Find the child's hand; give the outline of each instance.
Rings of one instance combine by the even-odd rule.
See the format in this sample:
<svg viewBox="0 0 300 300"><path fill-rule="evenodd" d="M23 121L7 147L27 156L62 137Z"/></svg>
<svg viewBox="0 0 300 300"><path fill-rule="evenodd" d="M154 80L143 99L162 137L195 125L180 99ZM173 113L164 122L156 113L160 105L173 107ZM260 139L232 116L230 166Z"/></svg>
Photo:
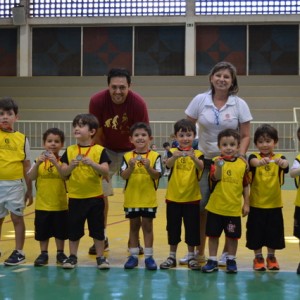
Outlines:
<svg viewBox="0 0 300 300"><path fill-rule="evenodd" d="M275 164L276 164L280 167L282 168L286 168L288 165L288 164L287 160L280 158L278 158L274 160Z"/></svg>
<svg viewBox="0 0 300 300"><path fill-rule="evenodd" d="M250 208L248 204L244 204L242 208L242 216L244 217L248 215L250 210Z"/></svg>
<svg viewBox="0 0 300 300"><path fill-rule="evenodd" d="M259 161L259 165L261 166L266 165L270 163L270 158L268 157L264 157Z"/></svg>
<svg viewBox="0 0 300 300"><path fill-rule="evenodd" d="M143 158L141 161L146 169L148 170L150 166L150 160L146 158Z"/></svg>
<svg viewBox="0 0 300 300"><path fill-rule="evenodd" d="M26 191L24 199L25 205L27 202L27 206L28 206L32 205L33 201L33 199L32 192Z"/></svg>
<svg viewBox="0 0 300 300"><path fill-rule="evenodd" d="M86 165L89 165L90 166L94 164L94 162L91 158L87 157L83 157L81 160L82 163Z"/></svg>
<svg viewBox="0 0 300 300"><path fill-rule="evenodd" d="M185 156L184 153L186 152L182 151L178 151L178 150L174 152L173 153L173 157L176 159L180 157Z"/></svg>
<svg viewBox="0 0 300 300"><path fill-rule="evenodd" d="M81 161L82 160L73 159L72 161L71 159L70 166L75 167L77 167Z"/></svg>

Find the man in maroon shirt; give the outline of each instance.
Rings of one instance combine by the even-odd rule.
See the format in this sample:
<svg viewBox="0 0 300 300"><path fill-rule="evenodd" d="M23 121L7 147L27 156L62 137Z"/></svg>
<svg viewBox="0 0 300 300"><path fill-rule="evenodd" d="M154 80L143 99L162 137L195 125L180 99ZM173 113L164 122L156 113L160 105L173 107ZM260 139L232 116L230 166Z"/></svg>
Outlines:
<svg viewBox="0 0 300 300"><path fill-rule="evenodd" d="M119 171L124 153L133 149L134 147L129 140L129 131L131 126L137 122L144 122L149 123L149 118L146 104L142 97L130 90L131 80L129 72L124 69L111 69L108 74L107 80L108 88L93 95L90 100L89 108L89 112L96 116L99 122L99 128L95 137L94 141L99 144L105 147L108 154L111 160L110 169L110 176L109 181L103 180L103 187L105 199L105 228L107 223L108 203L107 197L113 195L113 191L111 182L111 178L115 173ZM89 250L89 254L95 254L94 245ZM106 250L108 250L108 240L106 237Z"/></svg>

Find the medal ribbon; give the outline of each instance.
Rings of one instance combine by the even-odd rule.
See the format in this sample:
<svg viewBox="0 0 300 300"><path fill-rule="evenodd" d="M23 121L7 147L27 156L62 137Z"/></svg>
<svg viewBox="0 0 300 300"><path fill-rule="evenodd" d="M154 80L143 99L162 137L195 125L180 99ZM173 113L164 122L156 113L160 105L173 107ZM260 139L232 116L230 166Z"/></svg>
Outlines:
<svg viewBox="0 0 300 300"><path fill-rule="evenodd" d="M78 147L78 155L83 156L81 157L86 157L90 151L91 149L91 147L95 144L91 144L85 154L81 154L81 148L79 144L77 145Z"/></svg>

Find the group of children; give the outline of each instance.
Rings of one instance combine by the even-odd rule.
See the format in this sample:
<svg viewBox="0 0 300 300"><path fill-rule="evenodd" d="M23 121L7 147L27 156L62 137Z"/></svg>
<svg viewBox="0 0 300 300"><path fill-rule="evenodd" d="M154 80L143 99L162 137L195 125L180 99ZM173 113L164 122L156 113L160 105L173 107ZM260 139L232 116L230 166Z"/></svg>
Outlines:
<svg viewBox="0 0 300 300"><path fill-rule="evenodd" d="M204 165L204 157L202 151L192 148L196 133L196 125L189 120L183 118L174 124L174 133L178 145L167 150L164 160L165 167L168 172L168 184L166 194L166 214L168 243L170 247L168 258L160 264L160 269L168 269L176 267L176 251L181 239L181 227L183 222L188 253L188 267L207 273L218 270L217 254L219 238L224 230L228 248L226 271L230 273L237 273L236 256L238 240L241 236L241 216L247 216L246 246L254 252L253 269L259 271L268 270L280 270L274 251L285 248L282 210L281 187L284 181L284 174L289 172L289 163L282 154L275 154L274 150L278 141L278 131L267 123L258 127L254 135L254 142L259 152L250 154L248 159L238 156L240 137L236 130L228 129L221 132L218 136L218 146L220 150L220 156L214 158L208 180L211 191L211 196L206 207L208 214L206 226L206 234L209 239L209 256L205 265L201 267L195 255L196 248L200 243L200 208L201 194L199 183ZM18 105L10 98L2 98L0 102L0 232L5 216L10 213L15 230L16 243L15 248L9 258L4 261L4 265L17 265L25 262L25 255L23 251L25 236L25 226L23 216L25 205L33 202L31 181L36 180L35 227L35 239L40 242L41 253L34 262L35 267L48 264L48 244L51 237L55 238L57 249L56 261L67 269L77 266L77 254L80 240L84 233L84 226L87 221L90 236L94 239L96 254L96 261L98 269L109 269L110 265L104 254L104 206L102 184L102 178L109 175L110 159L102 146L93 143L93 138L99 126L96 118L90 114L79 114L73 120L73 131L77 144L68 146L60 158L60 152L64 145L64 133L56 128L50 128L43 135L44 150L30 166L30 150L28 141L24 134L13 130L18 117ZM119 175L125 180L124 197L124 212L130 223L129 240L129 256L124 265L124 269L132 269L138 266L139 244L139 231L142 227L145 245L145 267L149 270L157 270L157 265L153 257L153 220L156 216L158 204L156 194L158 183L163 171L163 162L159 153L150 148L152 137L150 125L143 123L136 123L131 127L129 139L135 148L124 155ZM298 188L295 206L294 223L294 235L300 239L300 193ZM300 154L295 160L290 173L298 185L300 176ZM69 257L64 252L64 242L69 239ZM267 247L266 266L262 251L262 247ZM296 272L300 274L300 263ZM300 127L297 134L300 141ZM25 190L23 180L27 186Z"/></svg>

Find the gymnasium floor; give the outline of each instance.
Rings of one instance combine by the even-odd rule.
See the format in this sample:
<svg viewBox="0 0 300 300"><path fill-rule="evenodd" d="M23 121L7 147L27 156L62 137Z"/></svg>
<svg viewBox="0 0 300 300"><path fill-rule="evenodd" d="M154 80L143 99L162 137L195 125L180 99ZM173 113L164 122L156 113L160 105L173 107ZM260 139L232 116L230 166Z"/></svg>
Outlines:
<svg viewBox="0 0 300 300"><path fill-rule="evenodd" d="M13 267L5 267L2 262L9 256L14 247L14 234L11 221L9 217L5 220L0 247L2 254L0 261L0 299L7 300L14 299L72 299L76 300L87 299L209 299L248 299L263 300L300 299L300 276L295 272L300 259L298 241L292 235L293 216L295 192L292 180L286 176L286 183L283 189L286 249L279 251L276 255L280 264L281 270L277 272L253 272L252 267L253 253L245 247L245 229L240 243L237 255L238 273L234 275L226 274L222 269L212 274L204 274L198 271L192 271L183 266L179 266L175 269L151 271L145 270L143 257L141 255L139 267L133 270L124 270L123 265L127 256L128 222L124 217L123 208L122 181L117 175L114 179L115 195L110 198L110 206L107 232L110 244L110 251L106 252L112 268L107 271L97 271L95 257L87 254L88 249L92 243L90 238L86 235L82 240L79 248L78 259L78 267L73 270L65 270L55 264L55 248L54 241L50 242L49 254L50 258L49 265L44 267L34 267L33 262L39 253L39 245L34 239L34 229L33 225L34 213L34 206L26 208L26 235L25 250L27 263ZM157 217L154 222L155 241L154 246L154 256L158 265L167 257L168 253L166 230L164 194L165 194L166 178L162 178L158 192L159 206ZM179 245L178 259L186 254L186 246L183 242ZM220 242L219 255L224 241L221 237ZM243 230L245 227L245 219L243 219ZM68 244L65 249L68 255Z"/></svg>

